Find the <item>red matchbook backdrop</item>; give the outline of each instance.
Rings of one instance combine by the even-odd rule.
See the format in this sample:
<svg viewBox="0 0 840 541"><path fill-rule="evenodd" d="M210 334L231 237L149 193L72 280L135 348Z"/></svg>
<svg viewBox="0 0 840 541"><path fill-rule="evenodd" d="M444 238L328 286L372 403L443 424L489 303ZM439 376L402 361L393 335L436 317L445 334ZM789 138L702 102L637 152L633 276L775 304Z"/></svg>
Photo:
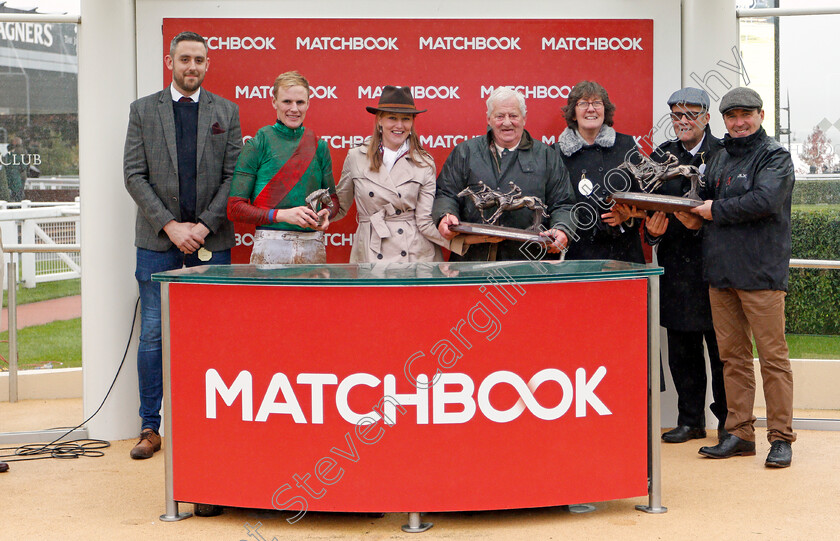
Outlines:
<svg viewBox="0 0 840 541"><path fill-rule="evenodd" d="M296 69L309 79L313 92L305 124L328 142L337 183L347 151L373 132L373 117L364 107L376 104L383 85L411 86L418 107L429 111L419 116L415 127L426 149L434 156L438 171L456 143L486 133L486 97L495 86L513 86L525 94L528 109L526 129L537 139L552 144L566 126L560 107L565 105L569 90L580 80L596 80L606 88L617 107L615 121L617 131L640 137L651 130L653 74L653 21L646 19L604 20L302 19L163 19L163 51L168 50L168 42L180 31L191 30L209 38L209 68L204 84L207 89L239 104L244 137L277 120L270 103L270 89L277 74ZM327 258L330 263L348 262L355 222L355 211L330 227L327 239ZM237 245L233 251L233 263L247 263L250 255L253 227L237 223ZM172 77L164 67L164 80L168 83Z"/></svg>

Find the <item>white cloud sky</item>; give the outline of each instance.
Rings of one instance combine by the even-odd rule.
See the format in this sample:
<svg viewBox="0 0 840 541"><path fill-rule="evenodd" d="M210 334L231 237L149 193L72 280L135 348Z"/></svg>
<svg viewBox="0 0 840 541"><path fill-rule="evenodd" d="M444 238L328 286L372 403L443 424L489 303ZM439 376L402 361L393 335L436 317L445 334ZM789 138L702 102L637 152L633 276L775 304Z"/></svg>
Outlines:
<svg viewBox="0 0 840 541"><path fill-rule="evenodd" d="M840 36L837 31L840 21L840 15L785 17L780 24L780 99L784 107L788 91L790 96L791 128L800 140L826 117L831 123L840 122L840 104L837 100L837 90L840 85L840 68L837 63L830 60L840 48ZM835 143L840 142L840 131L836 128L831 128L828 133Z"/></svg>

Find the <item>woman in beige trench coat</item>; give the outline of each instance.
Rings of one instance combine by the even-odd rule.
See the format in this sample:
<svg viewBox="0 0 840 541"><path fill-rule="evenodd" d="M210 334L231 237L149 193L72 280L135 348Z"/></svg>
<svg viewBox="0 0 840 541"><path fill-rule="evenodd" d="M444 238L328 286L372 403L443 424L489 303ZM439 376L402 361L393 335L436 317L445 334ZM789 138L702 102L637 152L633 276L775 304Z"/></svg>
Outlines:
<svg viewBox="0 0 840 541"><path fill-rule="evenodd" d="M374 133L365 144L350 150L346 158L337 191L340 209L335 219L341 219L346 215L355 199L358 223L350 258L351 263L384 262L443 261L440 246L448 248L450 243L440 235L432 220L431 211L436 189L436 169L431 156L423 150L414 128L415 115L426 111L417 110L408 87L385 86L377 107L367 107L367 111L376 115Z"/></svg>

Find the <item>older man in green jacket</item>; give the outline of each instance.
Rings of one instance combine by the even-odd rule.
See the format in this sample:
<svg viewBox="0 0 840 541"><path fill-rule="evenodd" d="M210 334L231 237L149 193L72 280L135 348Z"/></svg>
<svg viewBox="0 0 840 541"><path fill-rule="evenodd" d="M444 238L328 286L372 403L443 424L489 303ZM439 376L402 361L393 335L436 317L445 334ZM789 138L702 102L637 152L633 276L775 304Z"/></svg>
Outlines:
<svg viewBox="0 0 840 541"><path fill-rule="evenodd" d="M487 121L490 127L486 136L473 138L456 146L446 161L437 179L437 191L432 214L442 236L452 240L452 260L511 260L531 258L529 250L522 250L523 243L511 240L484 243L463 247L450 227L458 224L462 221L482 223L484 217L489 217L495 209L480 210L467 198L460 198L456 195L467 187L478 188L480 182L493 190L509 192L511 182L521 189L521 196L537 196L545 205L549 218L544 222L545 232L553 241L546 246L549 253L564 251L575 230L571 214L575 199L567 172L558 153L550 147L534 139L524 130L527 109L522 94L506 87L499 87L492 92L487 101ZM503 214L497 225L525 229L532 225L534 217L533 210L523 208Z"/></svg>

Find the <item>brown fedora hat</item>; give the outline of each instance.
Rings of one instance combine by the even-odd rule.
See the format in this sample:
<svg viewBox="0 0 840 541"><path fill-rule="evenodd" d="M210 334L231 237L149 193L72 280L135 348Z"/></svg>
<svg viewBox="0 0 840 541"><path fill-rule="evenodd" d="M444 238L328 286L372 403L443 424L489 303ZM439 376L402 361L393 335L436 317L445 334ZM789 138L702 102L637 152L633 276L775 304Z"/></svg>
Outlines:
<svg viewBox="0 0 840 541"><path fill-rule="evenodd" d="M397 87L388 85L383 88L377 107L367 106L366 111L374 114L378 112L386 112L412 114L417 114L425 112L427 110L417 110L409 87Z"/></svg>

